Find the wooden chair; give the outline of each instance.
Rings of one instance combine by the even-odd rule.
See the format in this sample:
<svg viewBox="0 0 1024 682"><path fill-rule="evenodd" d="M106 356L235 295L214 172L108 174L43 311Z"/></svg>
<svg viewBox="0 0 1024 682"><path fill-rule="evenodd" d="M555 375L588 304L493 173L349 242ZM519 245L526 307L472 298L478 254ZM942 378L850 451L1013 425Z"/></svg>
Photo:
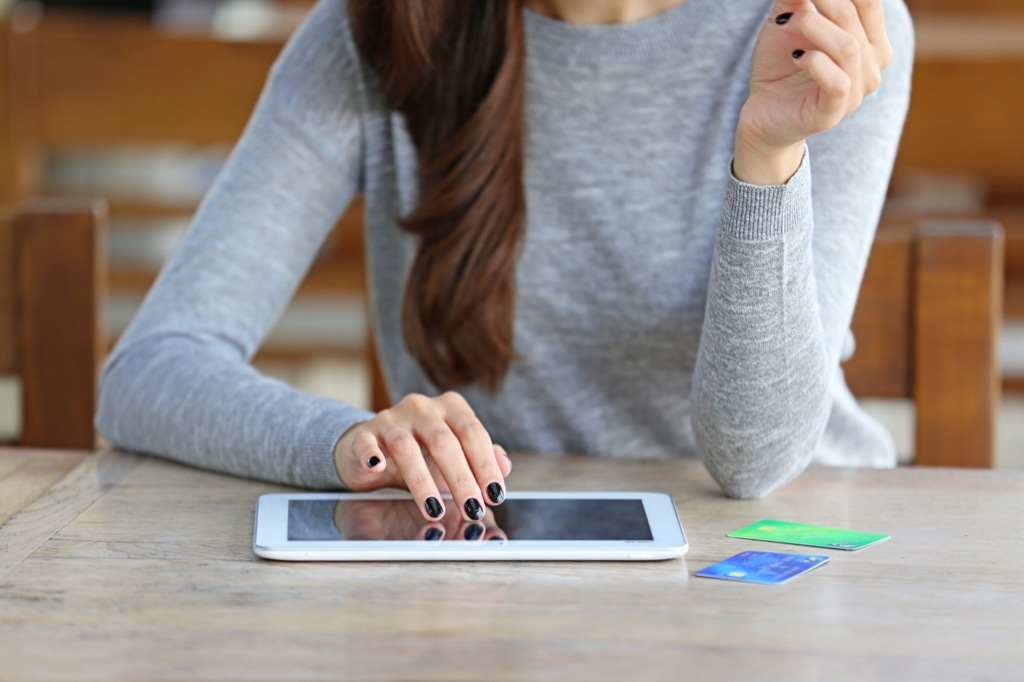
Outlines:
<svg viewBox="0 0 1024 682"><path fill-rule="evenodd" d="M881 228L874 244L852 325L857 350L843 368L851 390L859 397L910 398L916 405L915 465L989 467L993 465L1000 389L997 345L1002 313L1003 235L1001 226L993 221L925 221L914 225L888 225Z"/></svg>
<svg viewBox="0 0 1024 682"><path fill-rule="evenodd" d="M241 134L284 39L279 36L262 40L230 41L207 34L167 32L142 17L102 15L66 11L14 12L0 39L0 90L7 78L8 108L0 113L9 151L0 162L0 201L15 203L27 197L60 195L60 190L45 185L44 165L54 154L130 146L149 148L172 145L195 149L230 148ZM362 232L362 201L356 201L329 238L298 294L363 299L365 284ZM109 195L111 220L140 225L152 224L153 219L188 218L195 209L194 203ZM156 269L149 263L110 262L109 283L111 291L139 298L155 279ZM293 345L269 346L260 354L287 362L317 354L336 354L346 351L333 344ZM349 350L361 356L363 346Z"/></svg>
<svg viewBox="0 0 1024 682"><path fill-rule="evenodd" d="M97 441L93 426L98 374L103 353L102 320L105 263L102 247L107 206L102 202L62 201L29 201L14 211L0 216L0 374L13 374L20 378L22 397L22 430L17 444L36 447L92 449Z"/></svg>

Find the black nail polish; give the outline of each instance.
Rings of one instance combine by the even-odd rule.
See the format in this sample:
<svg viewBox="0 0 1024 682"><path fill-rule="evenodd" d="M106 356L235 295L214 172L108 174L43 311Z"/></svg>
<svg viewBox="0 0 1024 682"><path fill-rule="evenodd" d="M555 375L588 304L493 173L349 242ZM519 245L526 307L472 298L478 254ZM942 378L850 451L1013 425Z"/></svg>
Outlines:
<svg viewBox="0 0 1024 682"><path fill-rule="evenodd" d="M503 502L505 498L505 494L500 485L496 482L492 482L487 487L487 492L490 500L495 504L499 504Z"/></svg>
<svg viewBox="0 0 1024 682"><path fill-rule="evenodd" d="M424 540L432 542L440 540L443 536L443 533L440 529L431 527L427 530L424 536Z"/></svg>
<svg viewBox="0 0 1024 682"><path fill-rule="evenodd" d="M484 533L484 527L479 524L470 524L465 528L463 536L466 541L477 541Z"/></svg>
<svg viewBox="0 0 1024 682"><path fill-rule="evenodd" d="M480 503L474 498L470 498L465 502L464 507L467 515L474 520L479 520L483 518L485 513Z"/></svg>
<svg viewBox="0 0 1024 682"><path fill-rule="evenodd" d="M778 15L775 19L775 23L779 25L783 25L787 23L793 15L792 11Z"/></svg>
<svg viewBox="0 0 1024 682"><path fill-rule="evenodd" d="M378 456L375 455L370 457L367 463L370 468L374 468L379 464L381 460Z"/></svg>
<svg viewBox="0 0 1024 682"><path fill-rule="evenodd" d="M439 500L435 497L431 496L425 500L425 508L428 514L432 518L439 518L443 513L443 509Z"/></svg>
<svg viewBox="0 0 1024 682"><path fill-rule="evenodd" d="M801 49L797 49L792 53L792 57L795 59L800 59L805 53L805 51Z"/></svg>

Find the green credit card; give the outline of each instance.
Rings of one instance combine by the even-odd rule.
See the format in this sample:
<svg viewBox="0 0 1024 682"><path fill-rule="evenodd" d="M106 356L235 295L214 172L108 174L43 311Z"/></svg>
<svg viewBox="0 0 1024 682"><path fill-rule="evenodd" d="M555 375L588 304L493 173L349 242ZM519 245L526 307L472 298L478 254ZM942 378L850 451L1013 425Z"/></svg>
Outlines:
<svg viewBox="0 0 1024 682"><path fill-rule="evenodd" d="M729 533L727 537L749 539L843 550L856 550L889 539L888 535L796 523L766 519Z"/></svg>

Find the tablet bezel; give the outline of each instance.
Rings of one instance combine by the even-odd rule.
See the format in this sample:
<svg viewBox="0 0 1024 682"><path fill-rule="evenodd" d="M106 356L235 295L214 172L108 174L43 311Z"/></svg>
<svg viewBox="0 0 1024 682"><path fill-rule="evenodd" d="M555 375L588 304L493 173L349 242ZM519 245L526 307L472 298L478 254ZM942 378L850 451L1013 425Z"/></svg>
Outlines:
<svg viewBox="0 0 1024 682"><path fill-rule="evenodd" d="M513 540L502 542L469 541L451 542L432 542L424 540L391 540L291 541L287 539L288 504L291 499L335 500L341 497L352 500L411 499L406 491L383 491L370 493L274 493L261 495L257 502L254 526L253 550L258 556L268 559L291 561L508 560L617 560L636 561L678 558L687 553L688 544L672 498L668 494L648 492L531 492L509 491L508 498L531 499L633 499L641 501L654 539L649 541L624 540L581 541Z"/></svg>

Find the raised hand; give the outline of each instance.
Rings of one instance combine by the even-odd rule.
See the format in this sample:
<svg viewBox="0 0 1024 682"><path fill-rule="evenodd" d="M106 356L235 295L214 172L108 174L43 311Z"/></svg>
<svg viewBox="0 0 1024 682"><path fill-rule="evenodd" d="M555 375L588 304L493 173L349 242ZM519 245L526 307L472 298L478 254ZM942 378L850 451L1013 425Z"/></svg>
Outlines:
<svg viewBox="0 0 1024 682"><path fill-rule="evenodd" d="M779 0L758 37L752 58L750 94L741 111L737 130L734 172L739 179L756 184L774 184L785 182L799 166L806 138L833 127L860 106L863 98L880 87L882 72L892 60L893 50L886 32L881 0Z"/></svg>

